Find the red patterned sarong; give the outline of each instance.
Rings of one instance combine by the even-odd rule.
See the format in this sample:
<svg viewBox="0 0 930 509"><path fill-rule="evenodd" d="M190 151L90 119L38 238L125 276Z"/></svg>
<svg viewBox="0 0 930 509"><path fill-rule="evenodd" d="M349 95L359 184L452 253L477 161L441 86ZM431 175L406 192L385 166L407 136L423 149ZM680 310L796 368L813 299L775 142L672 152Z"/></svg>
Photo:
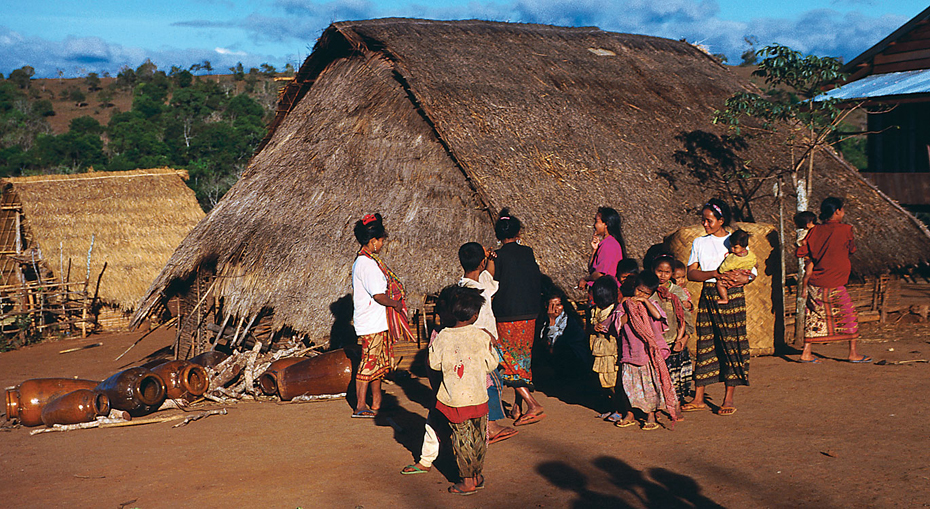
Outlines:
<svg viewBox="0 0 930 509"><path fill-rule="evenodd" d="M357 381L367 382L383 378L388 371L393 367L394 360L392 343L389 339L389 335L388 331L383 331L378 333L360 336L362 352L361 359L356 377Z"/></svg>
<svg viewBox="0 0 930 509"><path fill-rule="evenodd" d="M807 309L805 319L805 343L825 343L837 341L847 341L859 338L857 316L852 300L844 286L833 288L823 288L808 284L808 290Z"/></svg>
<svg viewBox="0 0 930 509"><path fill-rule="evenodd" d="M526 387L533 389L531 366L531 355L535 332L535 319L522 321L506 322L497 322L499 337L499 347L503 360L501 364L503 368L502 380L504 384L510 387Z"/></svg>

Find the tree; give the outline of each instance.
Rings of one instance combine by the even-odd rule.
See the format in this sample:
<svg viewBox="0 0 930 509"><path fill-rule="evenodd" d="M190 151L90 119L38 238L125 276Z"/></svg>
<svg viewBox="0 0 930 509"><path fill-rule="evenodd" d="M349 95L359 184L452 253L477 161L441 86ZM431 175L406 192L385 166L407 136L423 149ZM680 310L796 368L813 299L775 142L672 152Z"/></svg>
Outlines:
<svg viewBox="0 0 930 509"><path fill-rule="evenodd" d="M138 80L134 70L127 66L123 66L118 73L116 82L118 87L131 90L134 87Z"/></svg>
<svg viewBox="0 0 930 509"><path fill-rule="evenodd" d="M740 92L727 99L724 110L715 111L713 122L726 124L739 135L742 127L748 131L773 134L780 130L787 130L786 142L792 155L792 167L781 169L779 177L789 176L796 193L798 213L807 210L814 174L814 154L842 140L834 136L838 127L861 103L848 106L841 111L838 100L813 100L822 93L825 87L846 77L840 71L841 63L833 58L802 54L785 46L774 44L758 50L755 54L762 59L753 75L763 78L767 86L787 89L788 93L763 96L746 92ZM803 343L805 308L805 300L802 296L801 282L804 277L804 263L799 259L795 331L795 344ZM741 122L745 116L761 122L761 128ZM784 178L779 178L779 195L784 196ZM781 231L781 243L785 245L784 231ZM802 230L797 230L798 236L802 235Z"/></svg>
<svg viewBox="0 0 930 509"><path fill-rule="evenodd" d="M100 107L106 108L112 106L113 92L110 87L108 87L103 89L98 93L97 97L100 103Z"/></svg>
<svg viewBox="0 0 930 509"><path fill-rule="evenodd" d="M135 75L139 81L146 82L151 81L155 75L156 71L158 70L157 65L152 62L151 59L146 59L135 71Z"/></svg>
<svg viewBox="0 0 930 509"><path fill-rule="evenodd" d="M241 62L237 62L236 66L229 68L232 73L235 81L242 81L245 76L243 65Z"/></svg>
<svg viewBox="0 0 930 509"><path fill-rule="evenodd" d="M75 87L70 89L69 88L68 98L74 102L78 105L82 104L86 99L86 95L80 90Z"/></svg>
<svg viewBox="0 0 930 509"><path fill-rule="evenodd" d="M294 66L290 63L285 64L284 74L285 76L290 77L294 76L295 72Z"/></svg>
<svg viewBox="0 0 930 509"><path fill-rule="evenodd" d="M100 90L100 85L101 81L98 74L94 72L90 72L87 76L84 81L87 86L89 91L95 91Z"/></svg>
<svg viewBox="0 0 930 509"><path fill-rule="evenodd" d="M741 60L740 66L748 66L755 65L758 60L758 55L754 45L758 44L758 39L754 36L744 36L744 40L748 46L748 49L741 54Z"/></svg>
<svg viewBox="0 0 930 509"><path fill-rule="evenodd" d="M21 89L25 89L29 87L31 78L34 76L35 72L33 67L27 65L12 71L9 76L8 80L16 84Z"/></svg>
<svg viewBox="0 0 930 509"><path fill-rule="evenodd" d="M261 72L265 77L272 78L276 76L277 72L276 67L272 65L267 63L260 64Z"/></svg>

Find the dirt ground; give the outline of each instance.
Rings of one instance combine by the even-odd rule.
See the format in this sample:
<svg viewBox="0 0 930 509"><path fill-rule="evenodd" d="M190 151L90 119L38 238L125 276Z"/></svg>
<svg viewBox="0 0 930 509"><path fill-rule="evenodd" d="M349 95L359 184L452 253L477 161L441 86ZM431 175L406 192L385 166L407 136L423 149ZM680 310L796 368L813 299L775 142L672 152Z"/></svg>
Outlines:
<svg viewBox="0 0 930 509"><path fill-rule="evenodd" d="M930 358L930 327L926 324L864 325L862 351L885 364L846 364L843 345L815 347L824 362L814 365L795 363L796 355L755 358L751 365L751 387L737 391L737 413L727 418L708 412L688 413L672 432L616 428L594 418L594 411L579 402L578 393L539 395L549 418L522 429L513 439L490 446L485 467L488 488L471 497L455 497L445 491L456 471L446 446L437 467L428 475L400 476L400 468L413 462L420 445L429 391L418 379L387 385L389 407L375 421L349 418L350 408L345 400L297 404L245 402L229 407L228 415L212 416L175 429L172 422L128 427L30 435L27 427L0 431L0 507L91 507L95 508L220 507L594 507L925 507L930 505L930 440L926 394L930 364L893 362ZM0 355L0 382L4 388L34 377L65 376L100 379L170 344L173 331L152 334L118 363L114 361L140 334L110 335L36 345ZM99 342L104 345L63 355L59 350ZM722 385L708 390L715 403L722 398Z"/></svg>

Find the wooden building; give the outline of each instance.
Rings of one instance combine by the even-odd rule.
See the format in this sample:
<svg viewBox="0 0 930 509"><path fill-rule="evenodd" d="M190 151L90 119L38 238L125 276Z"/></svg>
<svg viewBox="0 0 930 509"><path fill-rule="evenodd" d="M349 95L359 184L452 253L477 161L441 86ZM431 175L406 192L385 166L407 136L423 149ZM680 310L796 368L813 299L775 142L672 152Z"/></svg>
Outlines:
<svg viewBox="0 0 930 509"><path fill-rule="evenodd" d="M149 286L177 246L204 215L192 190L186 186L187 171L163 168L115 172L92 172L69 175L45 175L2 179L2 205L0 209L0 300L5 315L21 317L20 325L45 333L47 329L92 331L125 329L129 318Z"/></svg>
<svg viewBox="0 0 930 509"><path fill-rule="evenodd" d="M891 34L844 66L843 71L849 74L848 81L840 88L832 91L826 95L856 103L863 101L871 111L868 119L868 153L868 170L862 173L891 197L915 211L930 212L930 105L930 8L927 8Z"/></svg>

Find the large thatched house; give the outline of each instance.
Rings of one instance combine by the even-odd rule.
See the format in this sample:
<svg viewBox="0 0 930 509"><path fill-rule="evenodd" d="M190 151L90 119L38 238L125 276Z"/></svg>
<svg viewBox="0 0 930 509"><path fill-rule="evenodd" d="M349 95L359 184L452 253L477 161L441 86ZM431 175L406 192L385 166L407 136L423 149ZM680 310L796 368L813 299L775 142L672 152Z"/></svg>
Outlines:
<svg viewBox="0 0 930 509"><path fill-rule="evenodd" d="M787 167L790 154L777 140L754 140L745 148L724 139L709 119L729 95L750 87L701 50L685 42L597 30L489 22L387 19L334 23L325 31L293 81L285 89L269 134L239 182L181 244L144 299L135 320L177 294L196 304L211 292L200 312L216 304L217 322L228 317L241 329L260 315L271 331L286 329L318 337L328 334L333 323L330 305L351 291L350 270L357 248L351 225L364 214L379 210L385 217L390 236L384 256L407 285L413 306L459 276L456 248L466 240L493 244L492 218L505 206L525 222L525 242L534 248L542 269L564 287L573 287L585 272L595 209L608 204L621 211L628 252L637 257L678 227L695 223L702 204L722 188L698 181L702 171L720 165L739 166L750 160L755 168ZM873 273L929 258L930 235L834 154L818 155L814 202L831 193L849 198L848 217L860 233L860 251L854 262L859 273ZM752 188L740 208L753 219L777 224L778 210L770 181L742 180L730 184Z"/></svg>
<svg viewBox="0 0 930 509"><path fill-rule="evenodd" d="M94 172L71 175L46 175L2 179L1 242L0 272L3 288L9 289L17 300L23 288L44 285L48 293L63 295L62 284L69 281L79 283L69 290L82 291L86 280L90 299L97 291L97 302L105 307L104 314L115 318L109 323L119 324L118 315L133 312L149 286L179 244L204 215L193 193L185 184L186 171L163 168L116 172ZM32 307L41 307L36 298L26 298ZM128 320L127 315L122 321L124 328Z"/></svg>

